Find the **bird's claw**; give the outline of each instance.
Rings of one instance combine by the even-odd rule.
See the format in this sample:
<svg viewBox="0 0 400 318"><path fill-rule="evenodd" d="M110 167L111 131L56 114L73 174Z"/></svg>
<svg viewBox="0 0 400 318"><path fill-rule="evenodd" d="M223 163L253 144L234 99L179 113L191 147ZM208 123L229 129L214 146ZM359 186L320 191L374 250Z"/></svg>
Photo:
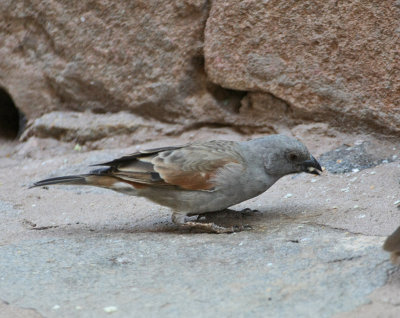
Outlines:
<svg viewBox="0 0 400 318"><path fill-rule="evenodd" d="M243 231L253 230L253 227L247 224L243 225L236 225L232 227L234 231L234 232L238 232Z"/></svg>
<svg viewBox="0 0 400 318"><path fill-rule="evenodd" d="M246 209L244 209L238 212L240 213L244 216L252 216L257 213L260 213L260 211L256 209L244 208Z"/></svg>

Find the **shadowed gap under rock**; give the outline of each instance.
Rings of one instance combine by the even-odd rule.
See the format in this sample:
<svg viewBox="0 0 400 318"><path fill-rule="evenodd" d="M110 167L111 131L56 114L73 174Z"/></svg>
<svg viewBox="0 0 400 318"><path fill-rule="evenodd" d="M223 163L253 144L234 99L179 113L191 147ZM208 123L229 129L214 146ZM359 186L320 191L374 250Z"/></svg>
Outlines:
<svg viewBox="0 0 400 318"><path fill-rule="evenodd" d="M191 73L191 77L197 79L196 83L203 83L204 87L222 107L226 109L232 113L238 114L241 106L241 100L247 95L247 91L236 90L225 88L219 85L214 83L209 80L205 70L205 61L203 55L197 55L192 58L191 63L192 68Z"/></svg>
<svg viewBox="0 0 400 318"><path fill-rule="evenodd" d="M0 138L10 139L14 139L18 137L22 132L24 128L26 123L26 119L23 113L18 109L14 103L12 98L5 89L0 87Z"/></svg>

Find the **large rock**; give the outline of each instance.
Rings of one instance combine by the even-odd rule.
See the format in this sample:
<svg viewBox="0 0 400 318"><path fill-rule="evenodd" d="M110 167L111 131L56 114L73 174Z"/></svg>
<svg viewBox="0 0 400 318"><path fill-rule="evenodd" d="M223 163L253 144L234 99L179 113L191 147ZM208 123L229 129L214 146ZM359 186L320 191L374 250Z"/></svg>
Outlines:
<svg viewBox="0 0 400 318"><path fill-rule="evenodd" d="M122 111L168 123L179 124L182 129L198 128L204 125L231 125L243 132L280 132L287 126L301 123L305 120L331 122L352 128L368 125L374 129L385 129L394 132L400 131L400 87L399 56L398 25L400 6L398 2L373 2L349 1L337 4L331 1L236 0L226 1L219 0L115 1L40 0L24 1L2 0L0 4L0 89L9 93L16 105L32 122L44 115L54 111L107 113ZM0 119L4 118L4 109L0 108Z"/></svg>
<svg viewBox="0 0 400 318"><path fill-rule="evenodd" d="M113 114L95 114L88 112L59 112L50 112L32 121L22 135L20 140L25 140L32 136L36 136L40 138L47 138L51 137L68 142L74 141L79 143L92 142L113 136L124 135L132 135L137 142L142 142L156 138L157 134L168 135L175 133L175 131L180 132L179 126L165 124L152 120L146 120L140 117L124 112L120 112Z"/></svg>
<svg viewBox="0 0 400 318"><path fill-rule="evenodd" d="M204 27L209 11L209 4L207 0L133 1L116 2L111 0L99 1L55 0L26 2L9 0L0 1L0 85L10 94L18 108L31 120L53 110L112 112L123 110L169 122L179 122L186 124L197 122L225 122L235 106L240 104L240 98L208 82L204 73L203 46Z"/></svg>
<svg viewBox="0 0 400 318"><path fill-rule="evenodd" d="M250 0L213 0L205 34L205 57L207 74L212 81L226 88L256 92L260 101L260 93L271 94L287 102L289 117L333 122L342 126L346 125L352 128L365 124L377 129L382 129L400 132L400 45L399 36L400 6L399 1L323 1L319 0L297 1L272 0L268 1ZM253 113L262 114L267 119L272 110L272 118L276 117L276 108L263 104L257 103Z"/></svg>

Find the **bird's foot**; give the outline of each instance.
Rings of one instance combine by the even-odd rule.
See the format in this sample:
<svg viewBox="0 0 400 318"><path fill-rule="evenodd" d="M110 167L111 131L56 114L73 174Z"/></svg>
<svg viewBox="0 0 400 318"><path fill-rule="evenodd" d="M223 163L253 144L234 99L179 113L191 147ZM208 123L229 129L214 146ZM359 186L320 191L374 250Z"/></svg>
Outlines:
<svg viewBox="0 0 400 318"><path fill-rule="evenodd" d="M237 212L241 213L244 216L253 216L254 214L261 213L259 210L255 209L246 208L240 211Z"/></svg>

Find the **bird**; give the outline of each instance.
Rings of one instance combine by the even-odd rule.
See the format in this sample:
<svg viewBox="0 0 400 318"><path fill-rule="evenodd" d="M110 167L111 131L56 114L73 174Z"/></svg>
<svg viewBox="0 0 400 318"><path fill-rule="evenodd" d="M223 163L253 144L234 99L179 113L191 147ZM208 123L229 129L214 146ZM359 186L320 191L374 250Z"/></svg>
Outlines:
<svg viewBox="0 0 400 318"><path fill-rule="evenodd" d="M186 216L204 215L208 213L226 210L231 206L257 196L269 189L277 180L286 175L303 172L319 175L322 169L318 161L310 153L304 144L298 140L289 136L276 134L245 141L216 140L190 143L182 146L170 146L139 151L135 153L123 156L112 161L91 165L100 167L85 174L64 176L46 179L33 183L31 187L37 187L57 184L80 185L89 185L109 189L129 195L144 197L160 205L168 207L172 210L172 222L182 227L199 229L203 231L215 233L230 233L245 229L239 226L225 227L212 223L186 220Z"/></svg>

